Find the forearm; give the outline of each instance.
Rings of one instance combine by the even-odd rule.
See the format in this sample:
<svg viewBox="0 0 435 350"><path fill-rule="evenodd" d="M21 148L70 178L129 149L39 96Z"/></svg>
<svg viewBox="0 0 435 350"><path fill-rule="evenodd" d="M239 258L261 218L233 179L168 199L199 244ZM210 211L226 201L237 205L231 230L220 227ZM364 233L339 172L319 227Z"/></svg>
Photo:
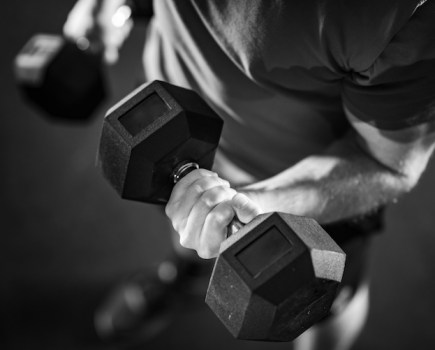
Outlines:
<svg viewBox="0 0 435 350"><path fill-rule="evenodd" d="M368 213L387 203L392 202L411 189L417 182L424 170L435 147L435 122L423 124L399 130L380 130L366 123L352 120L353 127L345 137L336 141L322 154L309 156L290 168L269 179L236 189L239 193L230 187L230 183L220 178L216 173L202 169L194 170L179 181L174 188L166 208L166 212L176 230L180 235L180 242L184 247L195 249L201 257L207 258L214 257L218 254L220 244L225 238L228 225L236 215L242 223L247 223L263 212L276 211L311 217L324 224L357 217Z"/></svg>
<svg viewBox="0 0 435 350"><path fill-rule="evenodd" d="M323 154L307 157L292 167L269 179L239 189L259 204L265 212L277 211L312 217L323 224L359 216L370 212L387 203L392 202L409 190L412 186L405 175L382 164L369 155L358 142L356 132L351 132L328 148Z"/></svg>

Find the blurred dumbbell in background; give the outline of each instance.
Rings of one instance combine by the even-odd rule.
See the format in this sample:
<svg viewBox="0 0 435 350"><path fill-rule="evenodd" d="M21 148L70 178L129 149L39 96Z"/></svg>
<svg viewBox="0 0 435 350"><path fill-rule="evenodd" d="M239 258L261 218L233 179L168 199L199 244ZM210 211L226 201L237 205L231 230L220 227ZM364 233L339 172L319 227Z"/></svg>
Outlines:
<svg viewBox="0 0 435 350"><path fill-rule="evenodd" d="M17 85L24 98L45 115L56 121L87 121L91 119L97 109L108 96L108 89L104 69L107 64L114 64L117 60L117 51L129 34L134 21L147 20L153 15L152 1L126 0L112 2L115 9L102 9L111 15L111 20L109 24L110 28L100 28L98 24L99 20L81 16L82 11L89 13L85 6L98 6L96 1L82 1L78 3L70 14L64 28L64 35L42 34L36 34L25 44L16 57L14 64L14 69Z"/></svg>

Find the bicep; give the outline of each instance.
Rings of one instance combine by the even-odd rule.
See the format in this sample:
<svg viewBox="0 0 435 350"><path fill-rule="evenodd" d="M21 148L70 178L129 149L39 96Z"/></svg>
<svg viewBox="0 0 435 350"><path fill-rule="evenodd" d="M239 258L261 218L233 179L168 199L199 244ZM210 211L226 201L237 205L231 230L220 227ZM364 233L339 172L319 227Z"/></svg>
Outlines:
<svg viewBox="0 0 435 350"><path fill-rule="evenodd" d="M406 128L394 130L382 130L358 119L347 108L343 108L347 117L357 134L358 142L365 151L378 162L404 178L408 181L410 186L414 186L425 169L435 147L435 121L431 121Z"/></svg>

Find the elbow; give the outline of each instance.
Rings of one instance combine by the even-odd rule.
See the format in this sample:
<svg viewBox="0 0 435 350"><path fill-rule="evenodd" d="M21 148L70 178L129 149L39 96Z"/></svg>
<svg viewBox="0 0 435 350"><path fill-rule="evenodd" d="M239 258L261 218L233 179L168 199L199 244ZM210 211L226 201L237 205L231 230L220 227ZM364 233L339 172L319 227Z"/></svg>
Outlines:
<svg viewBox="0 0 435 350"><path fill-rule="evenodd" d="M396 175L399 180L404 193L409 192L415 188L419 182L426 167L426 162L423 164L416 164L414 161L413 163L396 171Z"/></svg>
<svg viewBox="0 0 435 350"><path fill-rule="evenodd" d="M404 193L407 193L413 190L417 185L421 176L420 175L412 174L402 174L401 173L400 178L401 187Z"/></svg>

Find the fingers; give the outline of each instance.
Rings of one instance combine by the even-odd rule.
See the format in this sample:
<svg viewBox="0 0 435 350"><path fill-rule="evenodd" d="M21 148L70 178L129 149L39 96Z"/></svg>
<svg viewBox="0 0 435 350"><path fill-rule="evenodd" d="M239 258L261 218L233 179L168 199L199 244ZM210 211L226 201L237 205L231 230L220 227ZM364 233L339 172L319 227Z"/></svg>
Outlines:
<svg viewBox="0 0 435 350"><path fill-rule="evenodd" d="M244 194L239 192L232 199L231 204L235 212L238 219L243 223L248 223L253 220L256 216L260 215L262 212L261 208L253 201Z"/></svg>
<svg viewBox="0 0 435 350"><path fill-rule="evenodd" d="M200 251L197 251L199 256L205 259L214 258L218 255L221 243L226 239L228 227L235 216L235 212L229 201L218 204L213 210L211 210L208 214L204 223L199 240Z"/></svg>
<svg viewBox="0 0 435 350"><path fill-rule="evenodd" d="M165 209L166 211L166 215L172 220L174 227L177 231L183 230L185 222L183 222L183 218L187 218L193 206L198 200L204 192L214 187L219 186L229 187L229 183L226 181L219 178L216 173L202 169L200 169L192 172L187 175L178 182L174 188Z"/></svg>
<svg viewBox="0 0 435 350"><path fill-rule="evenodd" d="M105 47L104 58L107 64L113 64L117 62L119 57L119 52L123 44L129 35L133 26L132 20L127 20L122 27L117 27L113 29L110 33L106 30L103 39L104 44L105 42Z"/></svg>
<svg viewBox="0 0 435 350"><path fill-rule="evenodd" d="M234 216L235 213L230 204L231 199L236 194L235 190L228 187L221 186L217 186L203 193L199 199L192 208L187 220L184 230L180 232L180 244L187 248L196 249L199 256L206 259L214 257L217 255L221 243L226 237L227 226Z"/></svg>
<svg viewBox="0 0 435 350"><path fill-rule="evenodd" d="M126 8L124 0L79 0L70 12L64 25L63 30L65 36L70 39L79 43L80 47L85 48L98 51L102 50L105 62L109 64L114 64L118 59L120 49L132 30L133 23L128 12L122 10Z"/></svg>
<svg viewBox="0 0 435 350"><path fill-rule="evenodd" d="M196 250L199 256L206 259L216 257L218 254L220 245L227 235L227 228L236 214L242 223L247 223L261 213L261 209L245 195L231 188L228 182L218 177L215 173L202 169L193 171L180 180L173 189L171 196L166 207L166 213L180 237L180 244L185 247Z"/></svg>
<svg viewBox="0 0 435 350"><path fill-rule="evenodd" d="M101 30L101 39L104 44L105 49L104 54L104 58L107 63L112 64L117 62L119 55L119 51L125 41L128 37L133 27L133 22L131 18L131 10L128 12L126 11L125 0L113 0L109 1L103 1L101 9L97 17L97 21L98 25Z"/></svg>
<svg viewBox="0 0 435 350"><path fill-rule="evenodd" d="M217 174L211 171L203 169L198 169L189 173L178 181L171 194L170 201L177 201L184 196L187 189L190 186L196 181L203 178L208 177L213 177L218 178Z"/></svg>
<svg viewBox="0 0 435 350"><path fill-rule="evenodd" d="M203 228L209 214L222 202L229 202L236 193L235 189L231 189L228 182L218 177L216 173L203 169L199 169L191 172L181 179L175 186L165 209L167 215L170 219L174 228L180 236L180 244L185 247L196 250L199 256L205 258L210 258L217 255L220 243L224 239L226 227L225 225L216 228L208 235L209 241L202 236ZM234 215L234 211L225 209L229 214L228 222Z"/></svg>
<svg viewBox="0 0 435 350"><path fill-rule="evenodd" d="M63 32L66 37L76 40L82 37L86 36L87 33L94 24L93 13L94 9L97 5L97 2L94 0L80 0L75 3L73 9L69 13L66 21L63 27Z"/></svg>

